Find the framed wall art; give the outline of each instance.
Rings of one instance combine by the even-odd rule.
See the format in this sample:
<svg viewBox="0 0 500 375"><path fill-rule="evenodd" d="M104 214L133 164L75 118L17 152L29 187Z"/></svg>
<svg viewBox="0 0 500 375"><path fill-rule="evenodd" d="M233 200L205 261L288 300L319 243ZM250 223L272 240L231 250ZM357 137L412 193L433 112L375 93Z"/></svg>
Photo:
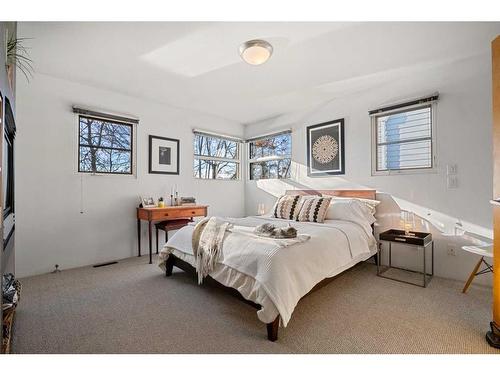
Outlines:
<svg viewBox="0 0 500 375"><path fill-rule="evenodd" d="M179 161L180 149L179 140L169 138L150 135L149 138L149 173L156 174L168 174L179 175Z"/></svg>
<svg viewBox="0 0 500 375"><path fill-rule="evenodd" d="M308 176L314 177L315 176L340 175L345 174L345 153L344 130L344 118L332 121L309 126L306 128L307 136L307 158Z"/></svg>

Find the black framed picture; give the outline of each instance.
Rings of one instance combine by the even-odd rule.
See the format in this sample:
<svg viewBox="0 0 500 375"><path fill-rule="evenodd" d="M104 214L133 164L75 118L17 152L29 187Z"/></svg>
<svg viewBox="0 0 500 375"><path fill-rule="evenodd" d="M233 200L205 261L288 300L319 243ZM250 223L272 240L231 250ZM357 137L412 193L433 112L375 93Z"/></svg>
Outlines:
<svg viewBox="0 0 500 375"><path fill-rule="evenodd" d="M308 176L317 176L338 175L345 174L345 154L344 131L344 118L332 121L313 125L307 127L307 158Z"/></svg>
<svg viewBox="0 0 500 375"><path fill-rule="evenodd" d="M158 174L179 174L180 144L179 140L163 137L149 135L149 173Z"/></svg>

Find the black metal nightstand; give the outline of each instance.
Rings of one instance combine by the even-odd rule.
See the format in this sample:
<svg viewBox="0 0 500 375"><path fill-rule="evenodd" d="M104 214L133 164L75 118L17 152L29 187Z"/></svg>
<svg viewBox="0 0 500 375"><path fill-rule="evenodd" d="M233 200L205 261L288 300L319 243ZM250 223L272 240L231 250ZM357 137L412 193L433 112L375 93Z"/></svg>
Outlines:
<svg viewBox="0 0 500 375"><path fill-rule="evenodd" d="M391 229L390 230L380 233L379 238L377 272L378 276L397 281L426 288L434 274L434 245L431 233L409 231L407 235L404 230ZM392 243L396 243L404 245L413 246L418 249L422 249L423 259L423 272L397 267L392 266ZM397 269L423 275L423 284L416 283L398 278L384 275L384 274L391 269ZM389 262L388 266L382 266L382 242L388 242L389 246ZM431 272L429 275L426 270L426 251L429 244L431 247Z"/></svg>

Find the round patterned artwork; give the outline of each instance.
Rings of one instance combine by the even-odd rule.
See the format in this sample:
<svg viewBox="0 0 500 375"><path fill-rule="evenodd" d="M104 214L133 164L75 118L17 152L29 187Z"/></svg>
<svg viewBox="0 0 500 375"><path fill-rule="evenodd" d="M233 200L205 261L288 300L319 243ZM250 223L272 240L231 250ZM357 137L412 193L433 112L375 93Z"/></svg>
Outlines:
<svg viewBox="0 0 500 375"><path fill-rule="evenodd" d="M338 146L338 142L331 136L327 135L323 135L316 140L313 145L312 150L312 154L314 159L321 164L325 164L330 162L337 156L339 147Z"/></svg>

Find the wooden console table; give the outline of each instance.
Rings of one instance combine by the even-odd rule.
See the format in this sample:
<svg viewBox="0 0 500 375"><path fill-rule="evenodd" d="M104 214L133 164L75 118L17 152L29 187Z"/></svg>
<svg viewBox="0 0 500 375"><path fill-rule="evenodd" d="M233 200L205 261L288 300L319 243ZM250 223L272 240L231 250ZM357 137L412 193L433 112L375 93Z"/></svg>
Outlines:
<svg viewBox="0 0 500 375"><path fill-rule="evenodd" d="M137 207L137 225L138 247L138 256L141 257L141 220L148 221L149 247L149 263L152 264L152 230L153 222L158 221L162 221L180 219L204 216L207 216L208 206L206 205L197 205L193 206L169 206L162 208L155 207L151 208L145 208Z"/></svg>

